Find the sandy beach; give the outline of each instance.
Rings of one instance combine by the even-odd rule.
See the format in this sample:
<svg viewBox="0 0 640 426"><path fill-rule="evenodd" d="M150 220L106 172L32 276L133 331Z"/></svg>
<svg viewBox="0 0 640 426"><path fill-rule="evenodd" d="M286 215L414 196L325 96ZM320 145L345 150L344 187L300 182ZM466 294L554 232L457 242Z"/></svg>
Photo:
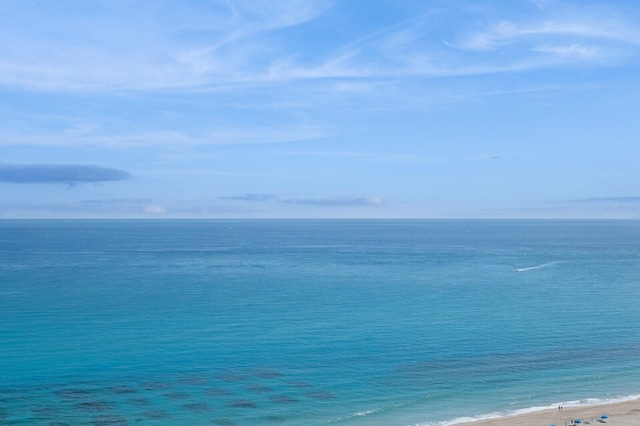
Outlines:
<svg viewBox="0 0 640 426"><path fill-rule="evenodd" d="M580 420L581 424L609 425L614 426L636 426L640 425L640 398L635 400L590 406L568 407L564 407L562 410L554 409L539 411L518 415L478 421L463 424L473 426L547 426L554 424L557 426L571 425L573 420ZM600 418L606 415L606 419Z"/></svg>

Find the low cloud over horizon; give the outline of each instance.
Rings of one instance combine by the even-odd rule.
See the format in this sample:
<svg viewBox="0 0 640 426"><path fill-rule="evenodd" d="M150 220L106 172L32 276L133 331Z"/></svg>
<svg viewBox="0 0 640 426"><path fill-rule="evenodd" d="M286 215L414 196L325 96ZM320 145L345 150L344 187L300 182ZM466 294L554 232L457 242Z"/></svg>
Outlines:
<svg viewBox="0 0 640 426"><path fill-rule="evenodd" d="M283 203L312 205L321 206L368 206L379 205L383 203L383 199L376 197L338 197L334 198L295 198L280 201Z"/></svg>
<svg viewBox="0 0 640 426"><path fill-rule="evenodd" d="M622 196L618 197L596 197L580 199L570 200L574 202L589 203L609 202L622 203L633 203L640 202L640 196Z"/></svg>
<svg viewBox="0 0 640 426"><path fill-rule="evenodd" d="M272 194L258 193L249 193L251 194L246 194L234 196L229 196L219 197L219 199L228 200L253 201L261 202L264 201L268 201L276 199L277 195Z"/></svg>
<svg viewBox="0 0 640 426"><path fill-rule="evenodd" d="M275 194L253 193L239 195L219 197L219 199L228 200L259 202L265 202L272 201L278 203L323 206L373 206L383 204L383 199L378 197L357 197L353 196L347 197L341 196L337 196L333 198L283 198Z"/></svg>
<svg viewBox="0 0 640 426"><path fill-rule="evenodd" d="M108 168L93 165L49 164L0 164L0 182L24 184L45 184L49 183L73 185L81 183L90 183L127 180L131 178L131 174L127 171L118 169Z"/></svg>

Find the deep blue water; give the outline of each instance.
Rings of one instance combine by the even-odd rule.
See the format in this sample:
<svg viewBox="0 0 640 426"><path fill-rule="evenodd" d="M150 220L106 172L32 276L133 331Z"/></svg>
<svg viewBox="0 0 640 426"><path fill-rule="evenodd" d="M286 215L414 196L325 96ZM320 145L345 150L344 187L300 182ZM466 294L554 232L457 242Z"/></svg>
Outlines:
<svg viewBox="0 0 640 426"><path fill-rule="evenodd" d="M0 220L0 424L89 424L348 425L431 425L558 404L583 404L640 394L640 221L347 221L288 220L136 221L24 221Z"/></svg>

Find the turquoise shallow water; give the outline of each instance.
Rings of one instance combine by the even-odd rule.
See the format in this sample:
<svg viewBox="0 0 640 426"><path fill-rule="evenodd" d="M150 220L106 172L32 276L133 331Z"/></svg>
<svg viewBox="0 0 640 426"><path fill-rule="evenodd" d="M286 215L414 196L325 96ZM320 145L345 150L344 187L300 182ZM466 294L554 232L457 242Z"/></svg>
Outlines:
<svg viewBox="0 0 640 426"><path fill-rule="evenodd" d="M558 404L585 404L640 394L640 221L47 221L2 221L0 226L0 424L87 425L164 424L273 425L444 425L471 417L496 415Z"/></svg>

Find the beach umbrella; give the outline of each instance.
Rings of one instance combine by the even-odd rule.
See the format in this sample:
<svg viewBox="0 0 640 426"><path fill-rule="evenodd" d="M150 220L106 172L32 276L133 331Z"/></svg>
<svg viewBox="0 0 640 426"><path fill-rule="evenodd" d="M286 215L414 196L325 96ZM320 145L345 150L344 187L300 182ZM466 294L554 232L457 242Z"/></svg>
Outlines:
<svg viewBox="0 0 640 426"><path fill-rule="evenodd" d="M577 421L576 419L574 423L578 424L582 423L582 421L578 419Z"/></svg>
<svg viewBox="0 0 640 426"><path fill-rule="evenodd" d="M603 415L599 418L603 419L607 419L609 417L605 415Z"/></svg>

